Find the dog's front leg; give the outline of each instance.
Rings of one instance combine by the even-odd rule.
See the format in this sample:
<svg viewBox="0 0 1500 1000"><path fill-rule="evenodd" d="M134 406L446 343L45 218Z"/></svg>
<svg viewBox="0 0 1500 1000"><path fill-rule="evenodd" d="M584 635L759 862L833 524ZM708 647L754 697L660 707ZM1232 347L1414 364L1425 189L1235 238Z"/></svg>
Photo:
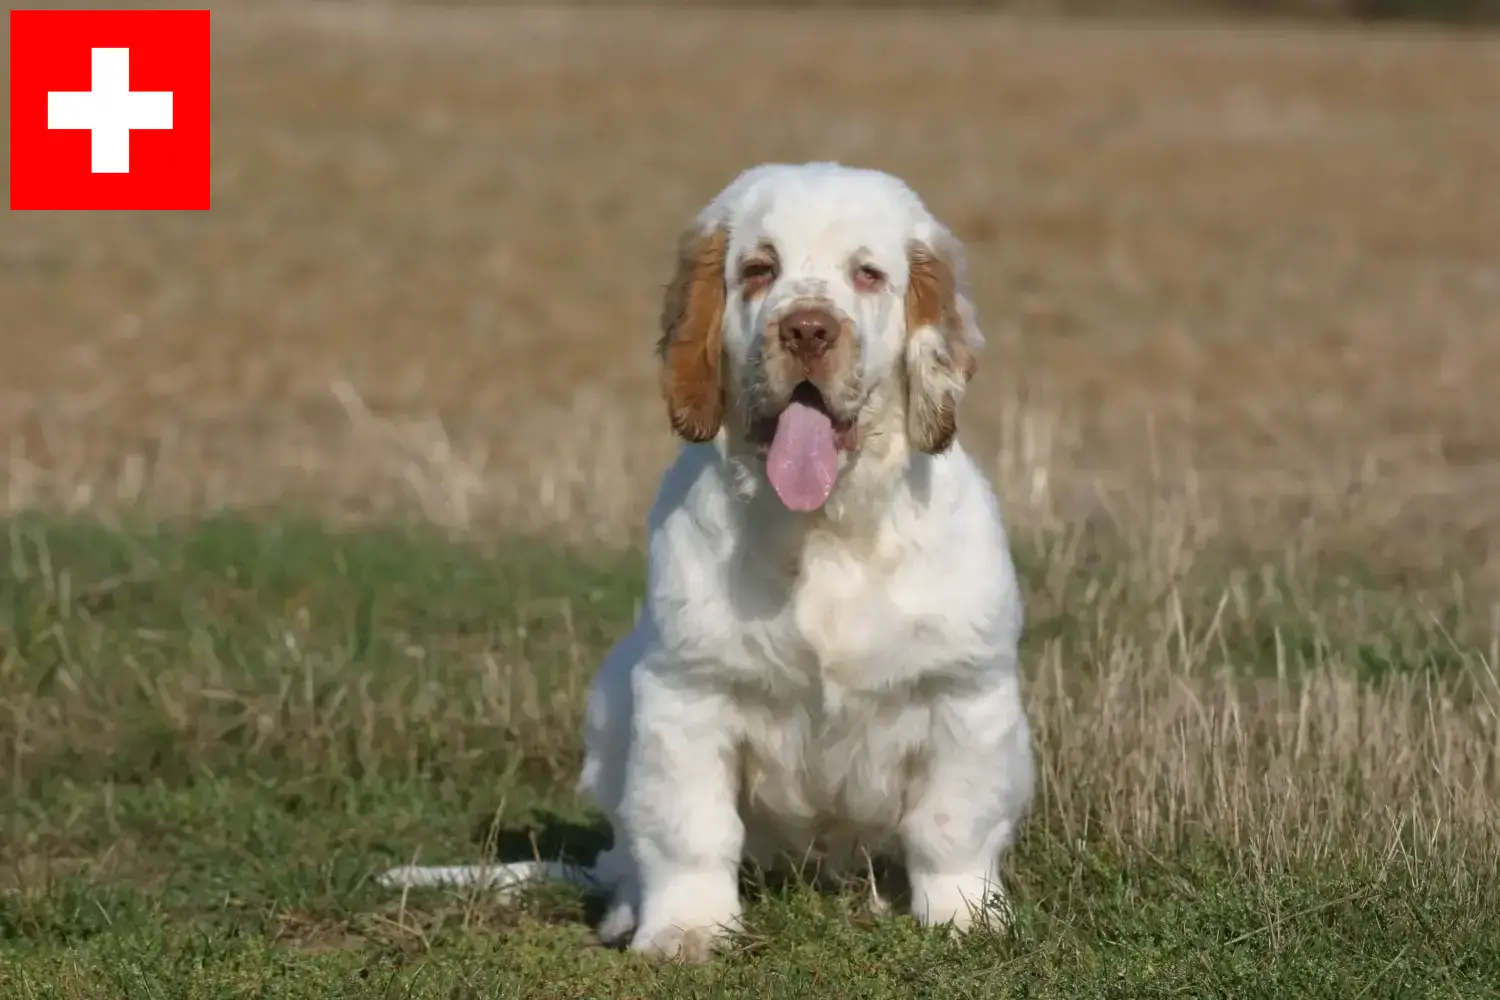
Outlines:
<svg viewBox="0 0 1500 1000"><path fill-rule="evenodd" d="M634 675L635 715L620 816L638 869L640 900L639 922L630 948L686 960L705 960L715 944L739 927L741 911L737 872L744 841L744 827L738 812L736 750L739 738L731 705L724 695L667 673L648 661Z"/></svg>
<svg viewBox="0 0 1500 1000"><path fill-rule="evenodd" d="M991 927L1008 920L1009 911L1000 878L1001 855L1014 841L1033 794L1034 768L1028 728L1013 675L1006 675L989 693L960 699L941 699L933 707L933 734L927 761L907 794L911 805L900 827L911 888L913 916L924 925L949 925L967 931L981 915L999 919L988 921Z"/></svg>

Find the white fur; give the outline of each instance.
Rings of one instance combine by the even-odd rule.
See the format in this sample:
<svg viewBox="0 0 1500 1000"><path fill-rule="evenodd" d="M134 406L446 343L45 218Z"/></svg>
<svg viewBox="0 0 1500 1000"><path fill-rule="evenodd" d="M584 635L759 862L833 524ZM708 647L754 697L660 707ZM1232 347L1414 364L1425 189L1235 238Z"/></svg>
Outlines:
<svg viewBox="0 0 1500 1000"><path fill-rule="evenodd" d="M846 866L862 853L895 852L908 868L914 916L922 923L971 927L979 908L1003 902L998 867L1031 801L1034 767L1016 667L1023 606L996 498L985 476L957 443L939 455L916 451L907 439L905 383L953 378L920 369L939 337L933 330L905 330L906 244L914 238L942 249L963 273L959 246L904 183L888 175L827 164L761 166L740 176L697 217L699 227L727 226L731 234L723 337L730 384L730 411L715 441L685 445L664 476L648 519L648 585L640 618L604 661L587 702L581 789L609 819L615 842L582 877L544 873L609 886L614 899L599 933L641 950L671 955L697 953L740 923L737 867L745 856L765 863L818 850L825 868ZM860 447L841 457L841 474L828 503L815 514L790 513L768 488L761 457L744 439L740 409L753 401L761 337L781 308L811 296L830 302L853 322L860 353L846 388L859 395ZM735 292L734 260L764 238L777 245L784 269L766 293L747 303ZM847 278L847 261L858 248L889 274L889 289L861 299ZM389 886L473 881L475 869L405 869L386 873ZM981 340L966 292L959 306L975 351Z"/></svg>

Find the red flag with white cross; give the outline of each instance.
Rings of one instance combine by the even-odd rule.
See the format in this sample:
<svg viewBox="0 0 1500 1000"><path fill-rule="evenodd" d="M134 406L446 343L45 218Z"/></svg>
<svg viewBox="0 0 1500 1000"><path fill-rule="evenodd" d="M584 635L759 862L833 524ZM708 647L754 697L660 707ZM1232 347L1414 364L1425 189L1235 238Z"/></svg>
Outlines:
<svg viewBox="0 0 1500 1000"><path fill-rule="evenodd" d="M206 10L16 10L10 14L11 210L207 210L210 206L210 13Z"/></svg>

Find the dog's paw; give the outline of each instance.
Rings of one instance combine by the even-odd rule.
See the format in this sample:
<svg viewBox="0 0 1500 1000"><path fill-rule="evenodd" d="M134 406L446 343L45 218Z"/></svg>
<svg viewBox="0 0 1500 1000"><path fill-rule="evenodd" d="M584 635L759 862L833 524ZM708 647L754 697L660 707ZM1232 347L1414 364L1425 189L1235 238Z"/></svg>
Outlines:
<svg viewBox="0 0 1500 1000"><path fill-rule="evenodd" d="M630 950L655 957L691 964L700 964L709 961L716 950L728 943L731 931L724 927L698 927L687 929L676 926L668 926L657 929L642 927L635 935L630 944Z"/></svg>
<svg viewBox="0 0 1500 1000"><path fill-rule="evenodd" d="M629 946L632 951L688 962L705 961L716 948L741 927L742 906L735 869L726 866L721 869L669 873L654 882L641 884L639 924Z"/></svg>
<svg viewBox="0 0 1500 1000"><path fill-rule="evenodd" d="M617 896L609 904L596 928L596 933L600 941L605 945L614 946L624 943L635 931L637 924L637 914L634 902L631 898Z"/></svg>
<svg viewBox="0 0 1500 1000"><path fill-rule="evenodd" d="M1010 905L1000 883L988 871L965 875L930 875L915 873L911 876L912 914L919 924L927 927L944 928L961 933L982 927L993 931L1006 929L1011 917Z"/></svg>

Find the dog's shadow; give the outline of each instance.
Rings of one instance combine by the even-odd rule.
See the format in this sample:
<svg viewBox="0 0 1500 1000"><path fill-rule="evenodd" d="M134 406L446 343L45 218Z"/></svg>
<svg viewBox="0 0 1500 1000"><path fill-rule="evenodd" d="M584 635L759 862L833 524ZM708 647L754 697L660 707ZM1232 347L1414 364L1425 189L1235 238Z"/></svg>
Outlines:
<svg viewBox="0 0 1500 1000"><path fill-rule="evenodd" d="M525 822L513 825L499 824L492 815L476 821L472 834L473 840L489 853L491 860L503 863L538 860L559 861L585 866L591 865L598 853L610 845L611 834L605 822L585 823L567 819L552 811L543 810L531 814Z"/></svg>
<svg viewBox="0 0 1500 1000"><path fill-rule="evenodd" d="M606 822L578 822L546 809L532 813L524 822L509 825L497 823L492 815L476 822L472 837L494 863L535 861L561 862L584 867L592 866L598 853L611 845L612 835ZM790 858L773 868L765 869L746 863L740 867L740 890L748 904L810 886L825 890L843 888L860 879L824 879L815 868ZM883 897L898 904L905 902L909 892L903 867L885 858L874 858L870 874ZM599 893L588 893L584 899L583 918L591 928L602 919L608 899Z"/></svg>
<svg viewBox="0 0 1500 1000"><path fill-rule="evenodd" d="M541 810L532 813L524 822L513 824L499 823L492 814L476 820L471 837L494 863L526 862L536 860L565 863L585 867L591 866L599 852L610 846L612 834L604 821L589 823L568 819L550 810ZM583 918L591 927L602 919L607 899L599 893L588 893L584 898Z"/></svg>

